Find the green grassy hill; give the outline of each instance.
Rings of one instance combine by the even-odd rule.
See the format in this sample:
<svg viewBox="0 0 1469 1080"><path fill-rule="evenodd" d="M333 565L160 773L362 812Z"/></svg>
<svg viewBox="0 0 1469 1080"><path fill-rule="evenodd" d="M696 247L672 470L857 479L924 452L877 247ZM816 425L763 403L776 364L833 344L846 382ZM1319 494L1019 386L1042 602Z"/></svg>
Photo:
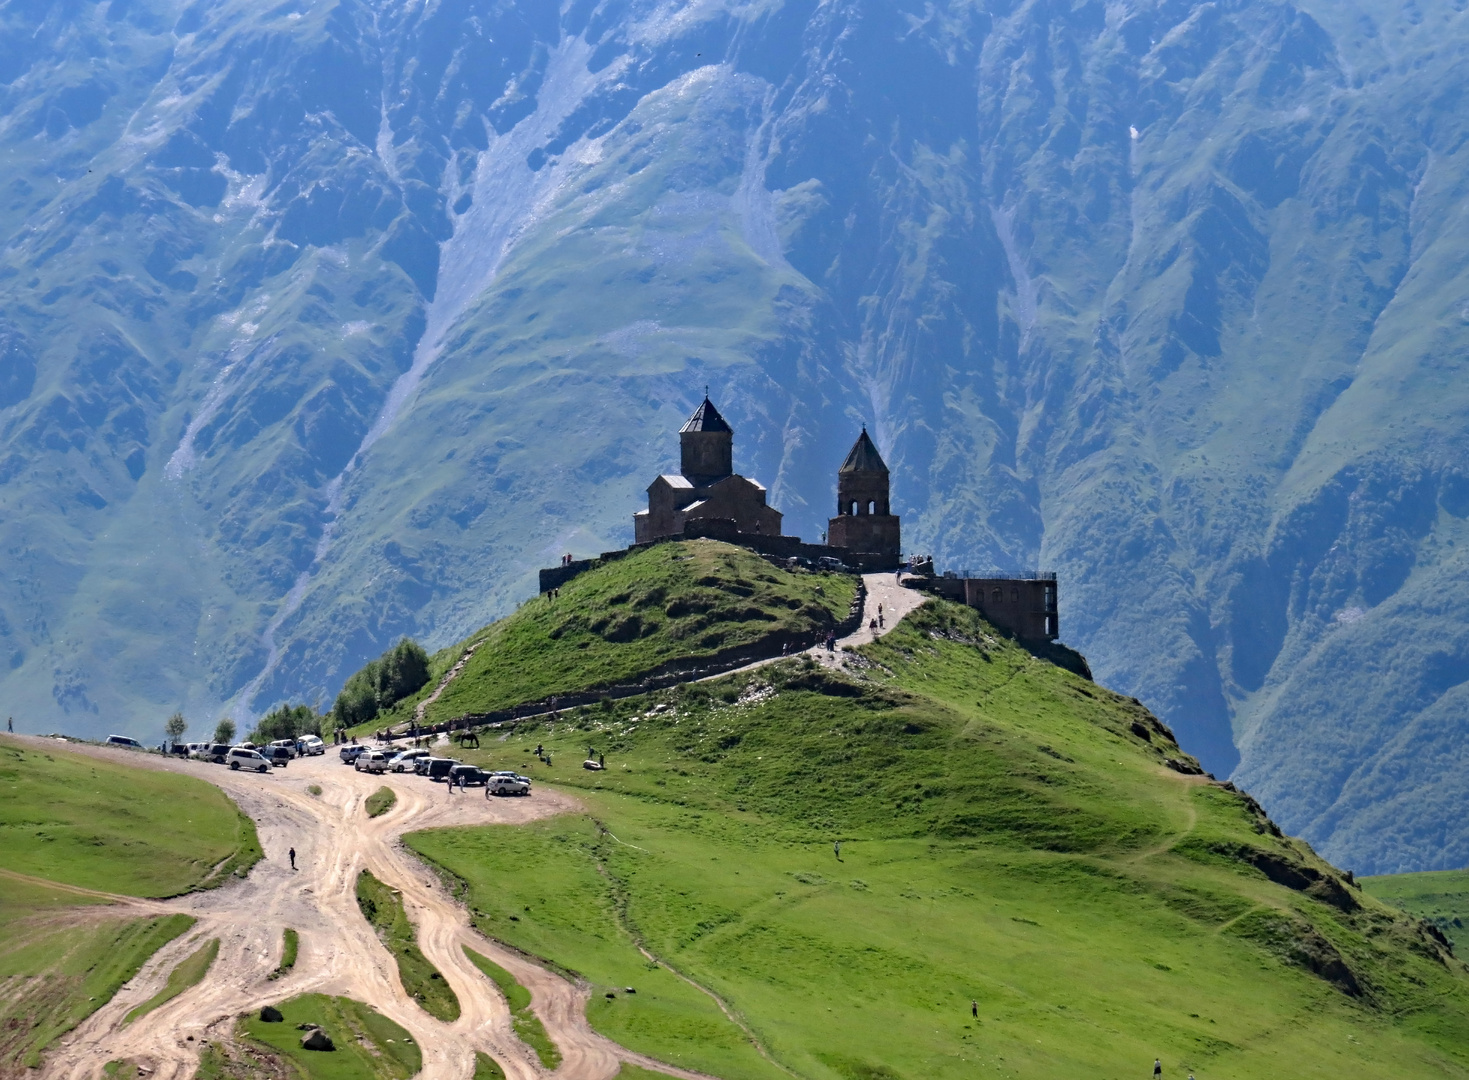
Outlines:
<svg viewBox="0 0 1469 1080"><path fill-rule="evenodd" d="M1459 950L1469 944L1469 870L1411 873L1362 878L1363 889L1375 896L1433 924Z"/></svg>
<svg viewBox="0 0 1469 1080"><path fill-rule="evenodd" d="M731 1080L795 1075L822 1080L996 1076L1121 1078L1144 1075L1156 1056L1172 1074L1245 1078L1469 1076L1469 982L1464 965L1416 921L1359 888L1300 842L1280 834L1249 797L1197 773L1165 728L1140 706L1018 648L964 607L932 602L834 674L800 658L717 681L565 712L555 725L528 725L467 758L575 789L587 812L520 827L437 830L411 835L413 849L459 878L478 927L592 981L591 1023L625 1045ZM589 748L606 755L606 772L581 769ZM549 769L528 752L539 742L552 750Z"/></svg>
<svg viewBox="0 0 1469 1080"><path fill-rule="evenodd" d="M424 688L358 730L372 730L411 719L418 703L433 693L444 674L473 644L480 643L465 666L425 714L433 724L467 713L481 713L564 694L627 683L670 662L698 663L725 652L773 640L803 640L845 618L855 593L855 579L845 575L784 570L745 549L713 540L652 546L606 564L565 584L555 599L538 595L512 614L431 657L431 679Z"/></svg>
<svg viewBox="0 0 1469 1080"><path fill-rule="evenodd" d="M106 899L78 889L148 897L170 896L225 881L231 872L244 873L261 855L253 825L217 788L188 777L121 766L0 736L0 1074L38 1065L45 1048L107 1002L158 948L188 930L195 920L184 915L131 920L111 910Z"/></svg>

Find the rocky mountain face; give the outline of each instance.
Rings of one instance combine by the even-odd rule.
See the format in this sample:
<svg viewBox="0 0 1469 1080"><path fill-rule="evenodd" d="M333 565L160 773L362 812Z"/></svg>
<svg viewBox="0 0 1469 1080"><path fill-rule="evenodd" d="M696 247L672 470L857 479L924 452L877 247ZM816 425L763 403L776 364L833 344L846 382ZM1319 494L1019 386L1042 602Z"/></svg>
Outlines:
<svg viewBox="0 0 1469 1080"><path fill-rule="evenodd" d="M0 588L1 695L24 729L155 734L175 706L204 728L218 712L257 713L285 698L327 702L348 674L404 632L440 646L514 606L540 564L625 543L646 482L676 459L675 430L707 385L736 430L736 467L767 482L791 532L816 537L832 510L835 466L865 421L889 460L907 548L974 572L1042 566L1060 571L1063 637L1088 655L1100 681L1143 698L1217 774L1233 772L1286 827L1359 872L1465 863L1469 692L1469 460L1465 446L1469 21L1458 0L1067 0L565 0L288 0L273 6L230 0L0 3L0 524L7 570Z"/></svg>

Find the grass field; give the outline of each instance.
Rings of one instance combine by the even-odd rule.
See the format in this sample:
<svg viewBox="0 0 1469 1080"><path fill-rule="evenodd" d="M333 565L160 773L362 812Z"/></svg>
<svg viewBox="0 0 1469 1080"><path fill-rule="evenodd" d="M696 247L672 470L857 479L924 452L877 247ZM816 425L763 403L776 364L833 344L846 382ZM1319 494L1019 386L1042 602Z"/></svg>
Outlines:
<svg viewBox="0 0 1469 1080"><path fill-rule="evenodd" d="M41 750L0 735L0 849L5 852L5 869L81 887L134 896L165 897L224 882L233 873L243 875L262 856L253 825L218 788L188 776L117 765L57 748Z"/></svg>
<svg viewBox="0 0 1469 1080"><path fill-rule="evenodd" d="M511 1013L513 1027L517 1036L535 1051L542 1065L548 1070L555 1070L561 1062L561 1055L547 1035L540 1020L531 1009L531 995L509 972L478 952L465 947L464 952L476 967L494 982L507 1002Z"/></svg>
<svg viewBox="0 0 1469 1080"><path fill-rule="evenodd" d="M1373 895L1433 924L1455 945L1456 951L1462 952L1469 944L1469 870L1412 873L1361 878L1364 889Z"/></svg>
<svg viewBox="0 0 1469 1080"><path fill-rule="evenodd" d="M79 908L77 895L0 877L0 1074L8 1074L20 1067L38 1068L45 1048L109 1001L158 949L187 931L196 921L185 914L136 920L118 917L99 904Z"/></svg>
<svg viewBox="0 0 1469 1080"><path fill-rule="evenodd" d="M284 1017L283 1022L269 1023L260 1020L257 1013L241 1020L237 1033L244 1038L273 1049L295 1066L303 1080L405 1080L420 1071L423 1056L407 1031L366 1004L345 998L321 995L303 995L276 1005ZM331 1052L309 1051L301 1049L298 1023L317 1023L332 1039L336 1049Z"/></svg>
<svg viewBox="0 0 1469 1080"><path fill-rule="evenodd" d="M0 735L0 989L0 1071L39 1064L45 1048L107 1002L159 948L186 932L195 921L184 915L141 919L121 917L107 907L106 899L75 890L88 889L137 896L170 896L226 881L230 873L244 873L261 855L253 826L218 789L188 777L115 765L70 752L61 744L43 749Z"/></svg>
<svg viewBox="0 0 1469 1080"><path fill-rule="evenodd" d="M365 800L364 806L370 818L374 818L387 812L396 804L397 796L393 789L384 785Z"/></svg>
<svg viewBox="0 0 1469 1080"><path fill-rule="evenodd" d="M460 1014L460 1004L453 990L418 948L414 929L405 912L400 895L363 868L358 877L356 892L359 908L396 960L404 990L431 1015L445 1022L456 1020Z"/></svg>
<svg viewBox="0 0 1469 1080"><path fill-rule="evenodd" d="M440 722L465 713L485 712L568 692L624 683L670 660L705 657L777 634L814 633L845 619L857 585L851 576L785 571L746 550L713 541L695 541L647 548L570 581L554 601L542 595L525 603L515 613L434 656L430 684L360 730L375 729L410 719L418 702L432 693L440 678L472 642L484 642L426 715L430 722Z"/></svg>
<svg viewBox="0 0 1469 1080"><path fill-rule="evenodd" d="M523 826L429 831L407 838L412 847L465 882L476 925L489 934L583 975L594 984L590 1022L624 1045L732 1080L788 1076L779 1065L814 1079L1001 1076L1122 1078L1143 1075L1157 1056L1172 1073L1243 1078L1469 1076L1469 987L1462 964L1448 957L1410 920L1348 884L1301 843L1279 836L1244 796L1166 764L1192 765L1141 706L1037 659L993 633L971 610L936 603L860 654L858 672L840 677L792 660L743 676L564 714L559 724L526 727L466 758L501 768L529 765L528 748L545 742L558 766L533 766L537 779L575 786L590 813ZM590 744L606 754L608 771L590 774L575 767ZM727 1002L735 1021L674 972L685 974Z"/></svg>
<svg viewBox="0 0 1469 1080"><path fill-rule="evenodd" d="M129 1024L178 996L186 990L200 983L207 974L218 954L219 939L211 939L186 958L171 971L164 986L152 997L128 1012L122 1023Z"/></svg>

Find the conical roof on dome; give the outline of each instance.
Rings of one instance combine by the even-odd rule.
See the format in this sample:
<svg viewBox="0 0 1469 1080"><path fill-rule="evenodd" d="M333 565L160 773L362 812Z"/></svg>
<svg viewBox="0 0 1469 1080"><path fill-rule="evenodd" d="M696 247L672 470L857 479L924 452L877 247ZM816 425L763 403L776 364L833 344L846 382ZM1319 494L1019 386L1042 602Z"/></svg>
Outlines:
<svg viewBox="0 0 1469 1080"><path fill-rule="evenodd" d="M839 469L839 473L866 472L878 472L885 473L889 471L875 445L868 435L864 426L857 440Z"/></svg>
<svg viewBox="0 0 1469 1080"><path fill-rule="evenodd" d="M702 402L691 417L680 430L680 434L691 432L728 432L732 433L732 429L706 395Z"/></svg>

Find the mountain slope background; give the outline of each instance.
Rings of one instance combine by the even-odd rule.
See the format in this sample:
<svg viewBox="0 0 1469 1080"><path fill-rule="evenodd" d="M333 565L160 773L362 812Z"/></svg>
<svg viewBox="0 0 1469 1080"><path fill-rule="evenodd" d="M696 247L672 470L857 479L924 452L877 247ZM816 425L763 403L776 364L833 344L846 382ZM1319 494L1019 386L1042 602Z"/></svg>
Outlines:
<svg viewBox="0 0 1469 1080"><path fill-rule="evenodd" d="M1061 575L1062 630L1106 684L1143 698L1211 769L1247 785L1285 827L1358 872L1463 866L1469 624L1462 556L1469 492L1465 447L1465 92L1469 18L1455 2L722 2L447 0L434 4L128 0L42 4L0 3L0 526L8 568L0 594L4 697L26 730L155 732L167 712L256 714L285 698L327 701L347 675L403 632L442 646L514 606L544 563L625 543L644 485L674 461L675 430L707 385L736 429L736 468L765 480L791 531L814 537L830 512L835 466L864 421L887 456L908 546L957 569L1055 568Z"/></svg>

